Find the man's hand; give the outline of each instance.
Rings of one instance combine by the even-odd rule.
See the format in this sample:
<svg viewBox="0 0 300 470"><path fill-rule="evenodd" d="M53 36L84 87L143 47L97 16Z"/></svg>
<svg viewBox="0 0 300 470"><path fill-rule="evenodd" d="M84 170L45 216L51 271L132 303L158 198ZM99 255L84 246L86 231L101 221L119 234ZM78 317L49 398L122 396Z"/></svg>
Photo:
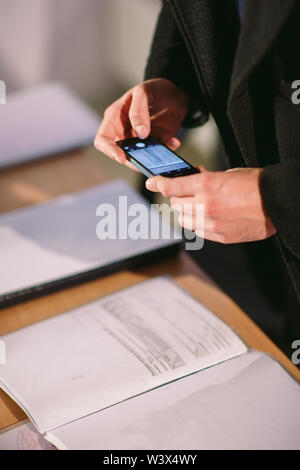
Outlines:
<svg viewBox="0 0 300 470"><path fill-rule="evenodd" d="M180 141L175 137L188 111L188 96L172 82L165 79L159 78L146 81L138 85L131 89L106 109L103 120L97 133L94 144L97 149L120 163L125 163L132 168L135 168L126 160L126 156L120 147L116 145L115 141L134 137L146 138L149 134L151 129L151 135L159 140L173 150L176 150L180 145Z"/></svg>
<svg viewBox="0 0 300 470"><path fill-rule="evenodd" d="M235 243L261 240L269 237L274 234L276 230L264 210L259 184L262 169L257 168L251 169L240 168L223 172L214 172L204 171L199 174L171 179L159 176L153 177L147 180L146 186L150 191L160 192L166 197L171 197L171 205L180 212L179 219L180 224L186 228L194 230L196 234L206 239L223 243ZM198 204L204 204L204 227L197 226L196 208Z"/></svg>

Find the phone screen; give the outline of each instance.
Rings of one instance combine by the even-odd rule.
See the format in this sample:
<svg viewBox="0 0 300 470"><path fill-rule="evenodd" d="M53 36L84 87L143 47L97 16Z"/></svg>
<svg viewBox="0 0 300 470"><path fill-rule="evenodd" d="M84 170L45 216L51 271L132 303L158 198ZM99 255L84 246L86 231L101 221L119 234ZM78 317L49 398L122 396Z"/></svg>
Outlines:
<svg viewBox="0 0 300 470"><path fill-rule="evenodd" d="M192 169L192 166L183 160L178 156L163 145L151 139L147 139L143 140L138 140L132 143L123 146L123 149L138 162L142 164L145 168L149 170L154 174L161 174L183 169Z"/></svg>

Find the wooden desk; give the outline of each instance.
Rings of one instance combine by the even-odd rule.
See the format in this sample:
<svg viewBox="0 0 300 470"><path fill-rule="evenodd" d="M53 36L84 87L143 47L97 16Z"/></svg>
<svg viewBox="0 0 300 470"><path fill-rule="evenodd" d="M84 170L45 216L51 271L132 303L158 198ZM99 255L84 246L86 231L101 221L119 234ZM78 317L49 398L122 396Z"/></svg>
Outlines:
<svg viewBox="0 0 300 470"><path fill-rule="evenodd" d="M249 346L268 353L278 360L294 377L300 380L300 372L291 362L227 295L226 296L184 252L179 256L131 271L124 271L108 276L37 299L20 304L0 311L0 336L38 321L61 313L150 277L161 274L168 274L174 277L178 283L186 289L234 328ZM85 151L62 155L50 159L21 166L0 172L0 211L10 210L36 202L40 202L65 193L97 184L110 179L111 175L104 172L101 166L101 159L97 160ZM4 392L0 391L0 430L25 419L26 415Z"/></svg>

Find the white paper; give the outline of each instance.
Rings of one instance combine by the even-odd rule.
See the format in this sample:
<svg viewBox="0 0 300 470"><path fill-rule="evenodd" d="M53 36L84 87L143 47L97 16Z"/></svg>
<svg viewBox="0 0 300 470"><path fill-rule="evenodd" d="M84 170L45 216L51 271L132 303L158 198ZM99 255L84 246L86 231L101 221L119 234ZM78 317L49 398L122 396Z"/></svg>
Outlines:
<svg viewBox="0 0 300 470"><path fill-rule="evenodd" d="M141 204L148 215L149 227L151 218L153 226L167 227L166 222L160 220L159 214L154 212L150 216L150 206L129 184L121 180L116 180L103 185L57 198L50 201L0 215L0 295L11 293L23 289L32 287L121 261L143 253L169 246L181 240L170 227L170 238L164 237L162 229L158 239L151 239L150 234L148 239L133 239L129 238L119 239L119 227L128 228L131 218L126 221L127 211L119 208L119 197L126 197L128 208L136 203ZM97 207L101 204L110 204L116 210L116 238L101 240L97 238L96 229L101 217L96 215Z"/></svg>
<svg viewBox="0 0 300 470"><path fill-rule="evenodd" d="M103 449L110 450L155 449L159 450L176 449L186 450L195 449L300 449L300 387L275 361L261 353L253 351L154 390L55 430L46 437L55 442L59 448L76 449Z"/></svg>
<svg viewBox="0 0 300 470"><path fill-rule="evenodd" d="M3 389L19 403L35 423L41 432L45 432L176 379L243 353L248 349L230 328L171 280L163 277L141 283L70 312L33 325L3 337L6 346L7 364L0 366L0 383Z"/></svg>
<svg viewBox="0 0 300 470"><path fill-rule="evenodd" d="M7 96L7 104L0 106L0 168L64 151L92 144L100 123L100 118L81 100L64 85L60 83L52 82L30 89L23 90Z"/></svg>

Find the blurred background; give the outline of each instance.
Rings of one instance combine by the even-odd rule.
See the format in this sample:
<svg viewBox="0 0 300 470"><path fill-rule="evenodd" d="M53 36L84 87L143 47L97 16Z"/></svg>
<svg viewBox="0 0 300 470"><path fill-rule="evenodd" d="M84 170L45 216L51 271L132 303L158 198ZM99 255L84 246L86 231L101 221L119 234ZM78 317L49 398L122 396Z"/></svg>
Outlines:
<svg viewBox="0 0 300 470"><path fill-rule="evenodd" d="M160 9L161 0L9 0L0 0L0 61L1 67L0 78L6 82L8 93L31 87L48 81L57 80L64 82L76 92L101 115L107 106L129 88L142 80L145 66L157 17ZM206 125L189 133L179 153L193 163L201 163L214 170L217 166L218 147L214 123L211 121ZM107 171L119 177L125 174L128 179L135 180L136 176L107 159L102 159Z"/></svg>

